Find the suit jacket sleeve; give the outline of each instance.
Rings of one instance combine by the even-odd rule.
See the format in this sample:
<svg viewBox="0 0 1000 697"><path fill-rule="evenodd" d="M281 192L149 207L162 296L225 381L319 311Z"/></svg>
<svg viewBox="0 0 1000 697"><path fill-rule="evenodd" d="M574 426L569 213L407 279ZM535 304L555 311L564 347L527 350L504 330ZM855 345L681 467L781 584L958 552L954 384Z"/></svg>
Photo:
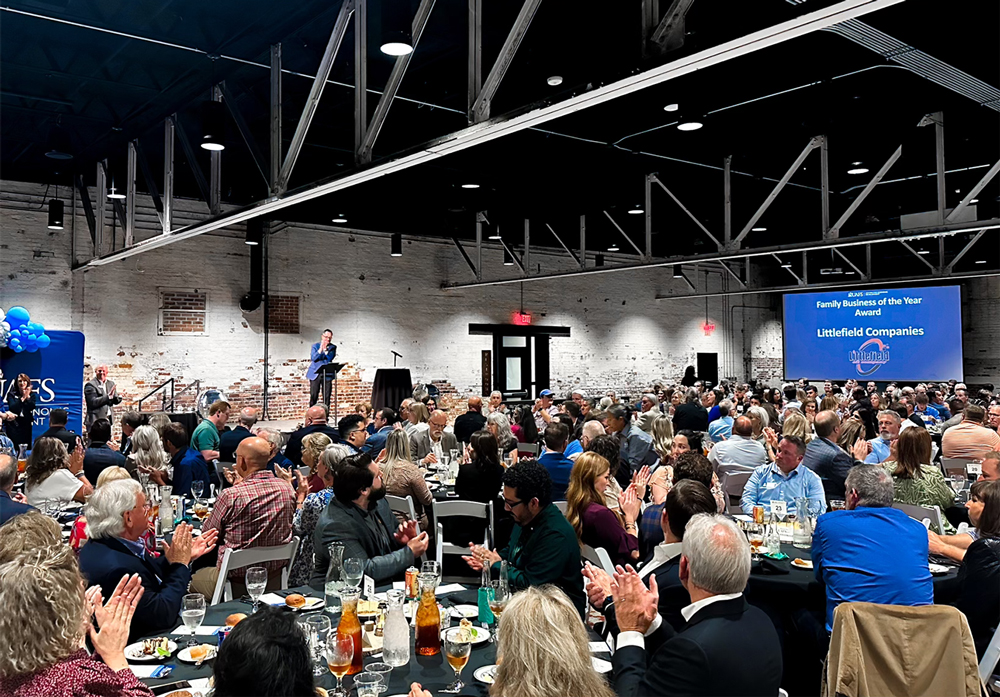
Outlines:
<svg viewBox="0 0 1000 697"><path fill-rule="evenodd" d="M833 472L841 481L845 480L851 468L855 465L851 456L837 445L836 452L831 463L831 467Z"/></svg>
<svg viewBox="0 0 1000 697"><path fill-rule="evenodd" d="M424 458L430 452L429 443L429 436L425 437L426 431L418 431L410 436L410 443L414 461L418 462Z"/></svg>
<svg viewBox="0 0 1000 697"><path fill-rule="evenodd" d="M136 610L136 614L142 616L150 629L159 628L173 628L178 622L182 598L187 592L192 573L187 565L177 563L171 564L163 555L154 561L163 582L159 590L153 590L145 584L145 590ZM107 593L114 589L106 589Z"/></svg>
<svg viewBox="0 0 1000 697"><path fill-rule="evenodd" d="M674 636L653 653L647 664L647 651L633 646L625 647L615 652L612 658L615 676L613 688L618 697L632 697L638 695L684 695L701 694L708 682L709 669L707 658L698 645L680 636Z"/></svg>

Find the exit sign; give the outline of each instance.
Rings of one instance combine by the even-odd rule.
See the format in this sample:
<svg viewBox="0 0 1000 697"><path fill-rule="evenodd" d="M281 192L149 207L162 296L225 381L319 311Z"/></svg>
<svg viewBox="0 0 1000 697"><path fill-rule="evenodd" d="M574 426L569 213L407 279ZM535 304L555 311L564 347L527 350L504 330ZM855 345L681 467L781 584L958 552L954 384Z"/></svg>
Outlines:
<svg viewBox="0 0 1000 697"><path fill-rule="evenodd" d="M702 328L706 336L710 336L714 331L716 327L715 324L709 321L705 321L702 326Z"/></svg>
<svg viewBox="0 0 1000 697"><path fill-rule="evenodd" d="M512 315L512 324L520 326L526 326L530 325L532 320L532 316L528 313L524 312L513 312Z"/></svg>

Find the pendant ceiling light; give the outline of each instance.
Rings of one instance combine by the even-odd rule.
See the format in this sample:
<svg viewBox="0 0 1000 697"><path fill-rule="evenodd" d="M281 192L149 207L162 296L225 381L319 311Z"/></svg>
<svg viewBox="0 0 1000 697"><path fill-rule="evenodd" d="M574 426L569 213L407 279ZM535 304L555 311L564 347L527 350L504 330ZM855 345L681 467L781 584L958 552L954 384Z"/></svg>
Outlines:
<svg viewBox="0 0 1000 697"><path fill-rule="evenodd" d="M51 199L48 203L48 229L55 230L60 230L64 229L64 204L62 200L58 199Z"/></svg>
<svg viewBox="0 0 1000 697"><path fill-rule="evenodd" d="M413 12L410 0L383 0L381 20L382 27L380 45L380 50L384 53L391 56L400 56L410 54L414 49L413 45L412 30Z"/></svg>
<svg viewBox="0 0 1000 697"><path fill-rule="evenodd" d="M200 144L202 148L211 151L220 151L225 149L225 108L223 103L209 100L202 104L202 138Z"/></svg>

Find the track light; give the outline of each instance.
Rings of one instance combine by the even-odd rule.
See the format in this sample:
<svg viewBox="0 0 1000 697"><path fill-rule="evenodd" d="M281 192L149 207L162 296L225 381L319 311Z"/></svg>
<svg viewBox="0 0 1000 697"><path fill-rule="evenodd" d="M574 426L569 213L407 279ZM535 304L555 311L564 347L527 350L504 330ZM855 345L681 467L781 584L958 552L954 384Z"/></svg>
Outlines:
<svg viewBox="0 0 1000 697"><path fill-rule="evenodd" d="M48 229L56 230L60 230L64 229L63 219L64 213L64 204L62 200L58 199L51 199L48 203Z"/></svg>
<svg viewBox="0 0 1000 697"><path fill-rule="evenodd" d="M251 246L256 246L260 244L263 238L263 223L258 217L247 221L245 244Z"/></svg>
<svg viewBox="0 0 1000 697"><path fill-rule="evenodd" d="M510 252L506 246L505 246L503 250L503 266L512 266L514 263L513 258Z"/></svg>
<svg viewBox="0 0 1000 697"><path fill-rule="evenodd" d="M595 254L595 267L603 267L605 264L605 258L603 254Z"/></svg>
<svg viewBox="0 0 1000 697"><path fill-rule="evenodd" d="M413 14L410 0L382 0L382 26L380 50L384 53L391 56L402 56L413 52L412 26Z"/></svg>
<svg viewBox="0 0 1000 697"><path fill-rule="evenodd" d="M401 233L393 233L391 237L391 257L402 257L402 240Z"/></svg>
<svg viewBox="0 0 1000 697"><path fill-rule="evenodd" d="M224 139L225 135L225 108L222 103L211 100L202 103L202 137L200 145L204 149L211 151L220 151L225 149Z"/></svg>
<svg viewBox="0 0 1000 697"><path fill-rule="evenodd" d="M678 265L673 267L673 279L680 279L684 278L682 266Z"/></svg>

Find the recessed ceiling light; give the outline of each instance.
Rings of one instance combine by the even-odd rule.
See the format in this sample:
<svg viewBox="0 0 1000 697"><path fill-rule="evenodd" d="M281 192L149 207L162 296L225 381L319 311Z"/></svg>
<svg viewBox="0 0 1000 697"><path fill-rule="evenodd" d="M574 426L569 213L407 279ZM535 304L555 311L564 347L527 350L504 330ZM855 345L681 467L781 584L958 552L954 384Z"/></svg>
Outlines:
<svg viewBox="0 0 1000 697"><path fill-rule="evenodd" d="M626 213L636 215L644 213L644 209L640 206L636 205L636 206L628 210Z"/></svg>
<svg viewBox="0 0 1000 697"><path fill-rule="evenodd" d="M612 242L609 246L607 250L609 252L618 252L620 248L619 247L617 243Z"/></svg>
<svg viewBox="0 0 1000 697"><path fill-rule="evenodd" d="M333 223L337 223L339 224L346 223L349 221L342 215L344 214L340 214L339 216L333 219L332 220Z"/></svg>
<svg viewBox="0 0 1000 697"><path fill-rule="evenodd" d="M976 260L975 263L978 264L985 264L988 262L985 260Z"/></svg>
<svg viewBox="0 0 1000 697"><path fill-rule="evenodd" d="M409 44L401 42L388 42L380 45L380 50L387 55L394 56L400 56L407 55L413 52L413 47Z"/></svg>
<svg viewBox="0 0 1000 697"><path fill-rule="evenodd" d="M680 123L677 127L678 130L683 131L692 131L697 130L703 127L703 125L701 122L693 121L685 121L687 122Z"/></svg>
<svg viewBox="0 0 1000 697"><path fill-rule="evenodd" d="M563 82L563 77L558 75L555 75L548 77L546 81L549 86L560 86Z"/></svg>
<svg viewBox="0 0 1000 697"><path fill-rule="evenodd" d="M476 189L480 188L480 185L475 183L467 183L461 185L461 188L466 189Z"/></svg>
<svg viewBox="0 0 1000 697"><path fill-rule="evenodd" d="M921 255L926 255L930 254L930 251L925 249L920 249L922 250L918 250L918 254Z"/></svg>
<svg viewBox="0 0 1000 697"><path fill-rule="evenodd" d="M763 226L758 226L760 227L755 227L751 228L751 231L758 232L762 232L767 230L767 228Z"/></svg>
<svg viewBox="0 0 1000 697"><path fill-rule="evenodd" d="M679 110L679 105L676 103L670 103L672 104L667 104L664 108L665 111L670 112L674 112Z"/></svg>
<svg viewBox="0 0 1000 697"><path fill-rule="evenodd" d="M978 199L973 199L969 201L970 204L974 204L978 203Z"/></svg>
<svg viewBox="0 0 1000 697"><path fill-rule="evenodd" d="M855 167L848 170L847 169L847 173L853 175L858 175L868 173L869 169L865 167Z"/></svg>

